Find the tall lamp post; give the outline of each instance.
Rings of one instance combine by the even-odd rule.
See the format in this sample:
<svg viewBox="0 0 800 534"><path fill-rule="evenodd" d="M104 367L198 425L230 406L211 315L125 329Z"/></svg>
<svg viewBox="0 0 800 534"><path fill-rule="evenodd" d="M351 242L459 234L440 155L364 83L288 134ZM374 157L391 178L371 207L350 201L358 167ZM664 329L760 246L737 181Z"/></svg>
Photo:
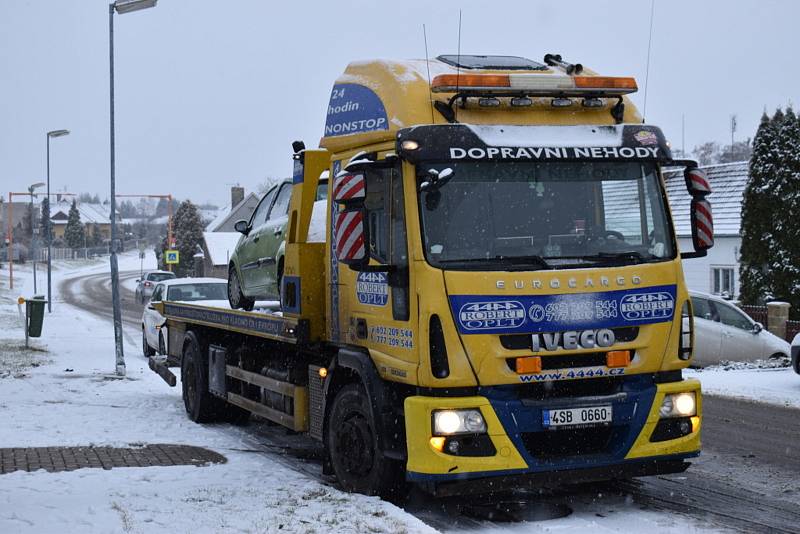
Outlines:
<svg viewBox="0 0 800 534"><path fill-rule="evenodd" d="M33 259L33 270L34 294L37 293L37 284L36 261L36 249L35 245L36 241L35 234L35 222L34 203L35 189L46 185L45 183L39 182L29 185L28 190L30 197L30 209L31 213L30 217L31 233L31 255Z"/></svg>
<svg viewBox="0 0 800 534"><path fill-rule="evenodd" d="M47 291L48 313L52 313L52 299L51 288L52 284L51 273L52 268L51 259L52 229L49 219L46 230L47 250ZM55 130L47 132L46 136L47 142L47 177L46 181L47 189L48 211L48 217L52 211L50 196L50 139L69 135L69 130L61 129L63 130Z"/></svg>
<svg viewBox="0 0 800 534"><path fill-rule="evenodd" d="M118 245L117 238L116 215L115 182L115 137L114 114L114 69L113 26L115 10L120 15L156 6L157 0L117 0L109 5L109 45L110 67L110 189L111 253L110 260L112 284L112 301L116 356L116 374L123 377L126 371L124 358L120 301L117 251Z"/></svg>

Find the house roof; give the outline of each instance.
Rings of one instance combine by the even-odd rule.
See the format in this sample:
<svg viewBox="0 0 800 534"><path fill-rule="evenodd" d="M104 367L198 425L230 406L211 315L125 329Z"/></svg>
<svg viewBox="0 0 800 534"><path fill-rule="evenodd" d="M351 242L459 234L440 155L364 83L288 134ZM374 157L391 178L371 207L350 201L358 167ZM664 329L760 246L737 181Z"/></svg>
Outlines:
<svg viewBox="0 0 800 534"><path fill-rule="evenodd" d="M239 211L245 206L251 202L254 208L260 198L259 196L252 192L247 195L235 206L229 210L225 209L221 209L215 219L206 226L206 231L210 232L214 232L216 231L227 223L234 217L238 216ZM252 212L249 212L245 218L249 218Z"/></svg>
<svg viewBox="0 0 800 534"><path fill-rule="evenodd" d="M81 224L110 224L110 210L108 205L81 202L77 202L76 206L80 215ZM51 219L54 224L66 224L72 203L71 199L53 203L51 211ZM60 212L63 216L59 217Z"/></svg>
<svg viewBox="0 0 800 534"><path fill-rule="evenodd" d="M212 264L216 266L221 265L227 265L231 257L242 234L235 232L204 232L203 234L210 260Z"/></svg>
<svg viewBox="0 0 800 534"><path fill-rule="evenodd" d="M706 173L711 185L712 191L708 198L712 206L714 222L714 236L740 236L741 214L743 195L748 179L749 165L747 161L730 163L706 166L701 167ZM691 237L690 206L691 197L687 191L682 169L680 170L665 170L664 176L675 227L676 234L680 237Z"/></svg>

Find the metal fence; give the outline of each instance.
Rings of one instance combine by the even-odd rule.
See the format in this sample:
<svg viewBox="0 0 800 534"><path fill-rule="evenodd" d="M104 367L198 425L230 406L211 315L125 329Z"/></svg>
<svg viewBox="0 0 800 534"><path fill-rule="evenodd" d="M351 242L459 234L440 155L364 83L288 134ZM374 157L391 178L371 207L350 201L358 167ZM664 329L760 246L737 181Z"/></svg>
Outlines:
<svg viewBox="0 0 800 534"><path fill-rule="evenodd" d="M747 305L740 305L739 307L748 315L755 321L759 322L766 327L768 321L767 306Z"/></svg>
<svg viewBox="0 0 800 534"><path fill-rule="evenodd" d="M52 260L75 260L88 259L103 256L110 255L110 244L106 244L99 246L78 248L74 249L65 247L51 247L51 256ZM37 248L34 252L26 248L19 248L15 246L14 255L15 262L25 262L30 261L43 262L47 262L47 251L46 247ZM152 248L146 240L128 240L122 242L122 251L138 250L140 244L146 249ZM6 261L7 249L0 249L0 261Z"/></svg>

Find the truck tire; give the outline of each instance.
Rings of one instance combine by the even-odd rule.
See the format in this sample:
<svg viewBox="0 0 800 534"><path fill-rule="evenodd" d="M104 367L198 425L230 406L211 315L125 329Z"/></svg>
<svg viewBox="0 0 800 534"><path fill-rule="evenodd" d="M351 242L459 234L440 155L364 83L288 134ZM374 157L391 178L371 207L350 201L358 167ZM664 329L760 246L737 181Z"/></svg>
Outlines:
<svg viewBox="0 0 800 534"><path fill-rule="evenodd" d="M232 309L243 309L246 311L251 311L254 306L254 301L245 297L241 287L235 267L229 267L228 286L228 297L229 303Z"/></svg>
<svg viewBox="0 0 800 534"><path fill-rule="evenodd" d="M142 333L143 353L144 357L149 358L155 355L155 350L149 346L146 335L145 331L145 327L143 325L142 329Z"/></svg>
<svg viewBox="0 0 800 534"><path fill-rule="evenodd" d="M181 366L182 395L186 411L190 419L197 423L206 423L215 421L220 410L224 405L224 401L212 396L208 387L208 370L199 341L193 332L188 332L184 343Z"/></svg>
<svg viewBox="0 0 800 534"><path fill-rule="evenodd" d="M360 384L348 384L338 391L334 399L330 414L326 439L326 446L334 472L342 488L346 491L391 498L401 495L406 488L402 475L402 464L384 457L376 432L368 397Z"/></svg>

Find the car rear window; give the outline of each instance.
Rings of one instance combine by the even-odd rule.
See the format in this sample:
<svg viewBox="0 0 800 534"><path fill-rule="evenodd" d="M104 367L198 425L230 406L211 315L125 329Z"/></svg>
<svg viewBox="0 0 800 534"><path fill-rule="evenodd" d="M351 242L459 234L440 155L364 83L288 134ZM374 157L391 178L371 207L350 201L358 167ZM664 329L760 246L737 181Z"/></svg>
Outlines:
<svg viewBox="0 0 800 534"><path fill-rule="evenodd" d="M148 280L152 281L156 281L156 282L175 278L175 274L171 273L152 273L148 275Z"/></svg>
<svg viewBox="0 0 800 534"><path fill-rule="evenodd" d="M168 300L173 301L187 301L210 300L223 300L227 299L227 283L193 283L191 284L185 284L170 286L168 290Z"/></svg>

